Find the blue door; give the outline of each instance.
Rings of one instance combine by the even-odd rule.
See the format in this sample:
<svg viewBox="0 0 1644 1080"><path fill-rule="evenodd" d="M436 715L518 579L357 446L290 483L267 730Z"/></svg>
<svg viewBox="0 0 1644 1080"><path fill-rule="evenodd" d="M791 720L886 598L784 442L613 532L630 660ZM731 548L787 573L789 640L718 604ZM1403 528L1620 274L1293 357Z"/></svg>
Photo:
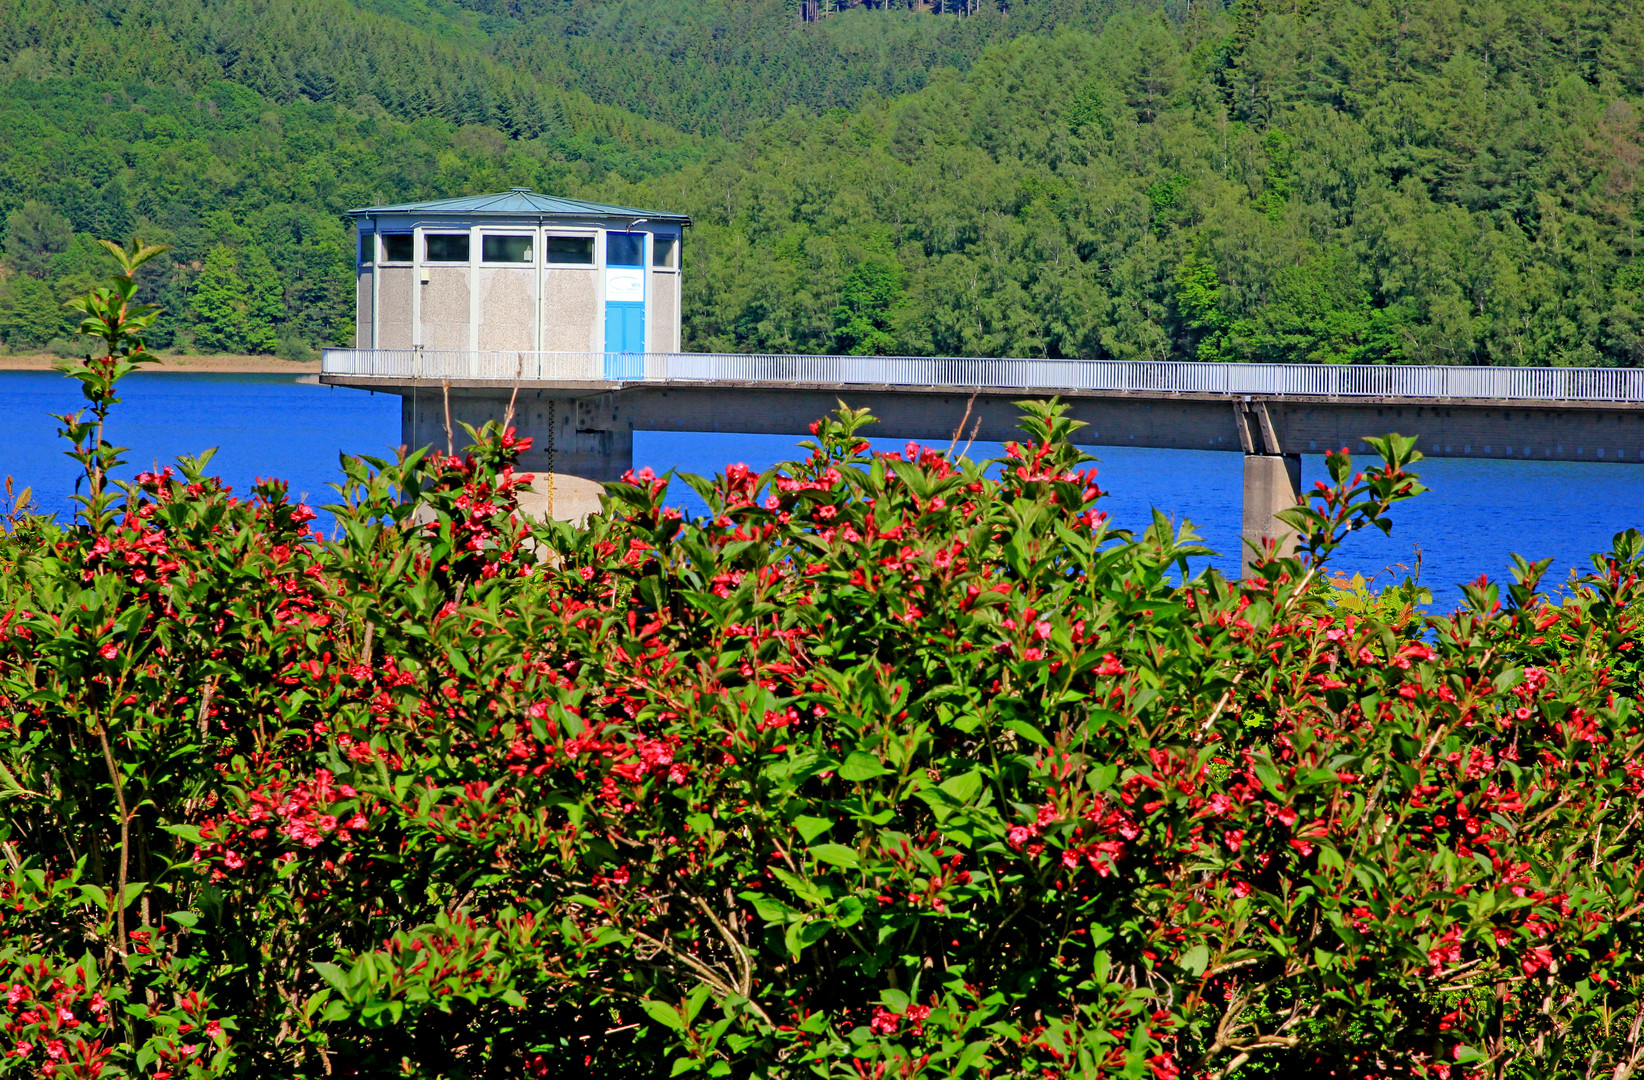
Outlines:
<svg viewBox="0 0 1644 1080"><path fill-rule="evenodd" d="M605 378L613 380L640 379L644 375L646 274L645 265L646 233L607 232L606 237Z"/></svg>

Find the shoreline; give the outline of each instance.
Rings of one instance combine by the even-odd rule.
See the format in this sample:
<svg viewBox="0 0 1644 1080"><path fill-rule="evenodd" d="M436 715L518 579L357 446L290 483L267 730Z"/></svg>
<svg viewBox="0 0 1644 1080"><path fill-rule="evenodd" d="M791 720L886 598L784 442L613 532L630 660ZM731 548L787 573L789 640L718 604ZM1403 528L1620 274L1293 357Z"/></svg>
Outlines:
<svg viewBox="0 0 1644 1080"><path fill-rule="evenodd" d="M162 356L161 363L141 366L139 373L277 374L318 376L320 370L320 361L289 361L270 356L232 355ZM0 371L51 371L58 358L50 354L36 354L0 356Z"/></svg>

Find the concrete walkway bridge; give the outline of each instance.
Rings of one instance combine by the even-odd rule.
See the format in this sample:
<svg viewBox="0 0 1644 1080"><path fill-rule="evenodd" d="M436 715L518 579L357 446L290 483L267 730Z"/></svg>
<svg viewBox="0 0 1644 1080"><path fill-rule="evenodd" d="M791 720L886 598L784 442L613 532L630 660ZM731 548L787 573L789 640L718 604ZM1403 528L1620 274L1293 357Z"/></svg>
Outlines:
<svg viewBox="0 0 1644 1080"><path fill-rule="evenodd" d="M1287 529L1271 516L1298 499L1301 454L1341 448L1367 453L1363 438L1393 432L1421 437L1418 446L1426 456L1644 463L1644 369L1287 365L968 358L666 353L436 351L415 349L326 349L322 362L322 383L397 394L402 398L402 439L408 446L443 445L447 399L452 423L499 419L517 388L516 427L536 440L523 465L539 474L540 512L575 519L596 508L600 485L631 468L634 430L804 435L810 423L843 403L870 409L880 422L869 434L947 445L968 414L961 440L1002 441L1019 437L1017 400L1058 396L1083 423L1081 445L1234 451L1243 455L1244 539L1283 538Z"/></svg>

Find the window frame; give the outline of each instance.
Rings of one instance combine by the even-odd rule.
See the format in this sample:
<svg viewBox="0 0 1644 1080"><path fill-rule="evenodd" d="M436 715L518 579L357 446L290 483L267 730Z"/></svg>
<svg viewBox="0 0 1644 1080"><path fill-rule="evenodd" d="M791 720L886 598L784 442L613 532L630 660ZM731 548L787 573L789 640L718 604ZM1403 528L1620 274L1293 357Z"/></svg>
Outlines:
<svg viewBox="0 0 1644 1080"><path fill-rule="evenodd" d="M634 229L609 229L604 231L604 266L644 270L649 269L649 244L647 240L651 233ZM640 238L639 243L640 251L637 263L612 263L610 254L612 236L636 236Z"/></svg>
<svg viewBox="0 0 1644 1080"><path fill-rule="evenodd" d="M683 237L681 233L652 233L651 246L652 252L650 269L657 272L678 273L680 269ZM656 254L660 247L659 240L668 242L669 260L668 264L657 264Z"/></svg>
<svg viewBox="0 0 1644 1080"><path fill-rule="evenodd" d="M414 231L392 231L384 230L376 233L378 262L373 265L384 266L414 266L416 251L416 239ZM387 240L392 237L404 237L410 242L410 255L403 259L390 257L387 248Z"/></svg>
<svg viewBox="0 0 1644 1080"><path fill-rule="evenodd" d="M423 253L421 264L425 266L469 266L473 264L473 230L439 229L429 230L425 229L422 233ZM433 258L430 254L429 241L436 237L460 237L467 242L467 257L460 259Z"/></svg>
<svg viewBox="0 0 1644 1080"><path fill-rule="evenodd" d="M593 270L599 267L599 247L596 233L592 231L580 232L546 232L543 240L542 265L548 269L570 269ZM556 240L579 240L586 241L588 245L588 262L557 262L552 257L551 244Z"/></svg>
<svg viewBox="0 0 1644 1080"><path fill-rule="evenodd" d="M357 234L356 255L358 267L374 267L378 261L378 248L377 233L372 230L359 230Z"/></svg>
<svg viewBox="0 0 1644 1080"><path fill-rule="evenodd" d="M540 245L536 232L515 230L482 231L478 234L481 242L479 246L480 254L480 265L490 267L501 267L524 268L534 267L537 262L537 250ZM530 257L522 261L508 260L493 260L486 257L485 250L486 242L493 239L524 239L530 244Z"/></svg>

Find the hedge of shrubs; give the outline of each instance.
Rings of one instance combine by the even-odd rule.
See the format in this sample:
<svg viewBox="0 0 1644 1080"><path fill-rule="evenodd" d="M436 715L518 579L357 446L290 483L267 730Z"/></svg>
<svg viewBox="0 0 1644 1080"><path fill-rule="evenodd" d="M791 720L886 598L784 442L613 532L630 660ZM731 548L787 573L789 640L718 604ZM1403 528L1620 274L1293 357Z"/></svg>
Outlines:
<svg viewBox="0 0 1644 1080"><path fill-rule="evenodd" d="M1323 577L1336 544L1419 491L1410 439L1377 440L1383 463L1359 472L1343 452L1292 521L1304 538L1295 558L1266 553L1248 581L1195 570L1195 536L1161 518L1137 536L1108 526L1095 473L1058 405L1026 403L1022 438L996 470L926 446L875 455L860 438L869 417L849 410L819 421L805 458L756 474L738 465L711 479L632 473L585 528L519 516L521 438L500 424L474 432L467 452L344 459L330 539L277 480L230 493L198 458L121 483L101 428L155 314L129 303L140 251L124 250L125 274L81 303L104 355L73 366L91 407L63 424L87 478L71 522L14 511L0 546L0 1024L0 1075L280 1076L1207 1077L1239 1075L1627 1077L1643 1059L1638 911L1644 756L1635 699L1643 538L1630 531L1562 598L1538 591L1545 564L1518 563L1505 587L1479 579L1456 614L1431 618L1410 604L1332 607ZM710 509L693 521L669 504L687 483Z"/></svg>

